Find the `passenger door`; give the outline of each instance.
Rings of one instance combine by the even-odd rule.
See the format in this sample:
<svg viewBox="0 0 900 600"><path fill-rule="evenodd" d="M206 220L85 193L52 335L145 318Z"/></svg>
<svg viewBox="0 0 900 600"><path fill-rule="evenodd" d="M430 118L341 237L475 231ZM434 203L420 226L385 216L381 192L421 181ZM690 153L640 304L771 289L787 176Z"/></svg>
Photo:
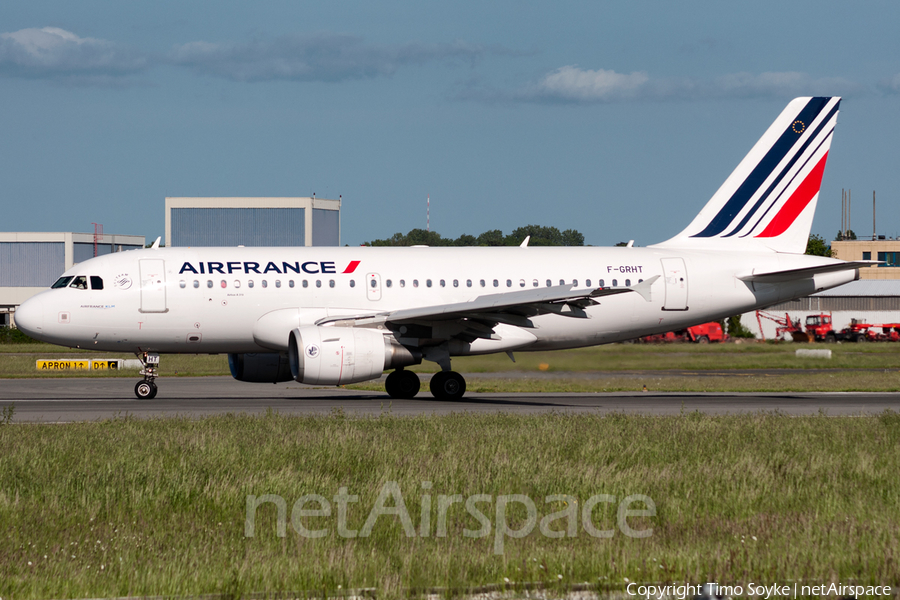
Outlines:
<svg viewBox="0 0 900 600"><path fill-rule="evenodd" d="M665 302L662 310L677 311L683 311L688 309L687 301L688 297L688 282L685 264L683 258L662 258L661 261L663 269L665 284Z"/></svg>
<svg viewBox="0 0 900 600"><path fill-rule="evenodd" d="M164 259L141 259L139 263L141 287L141 304L140 313L167 313L165 271Z"/></svg>

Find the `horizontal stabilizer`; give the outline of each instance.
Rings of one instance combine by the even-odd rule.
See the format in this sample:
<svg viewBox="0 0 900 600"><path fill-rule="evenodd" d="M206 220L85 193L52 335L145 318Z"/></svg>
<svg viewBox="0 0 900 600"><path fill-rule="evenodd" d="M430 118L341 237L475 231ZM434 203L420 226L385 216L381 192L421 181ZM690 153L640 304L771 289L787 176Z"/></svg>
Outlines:
<svg viewBox="0 0 900 600"><path fill-rule="evenodd" d="M742 281L765 283L778 283L798 280L814 276L818 274L846 271L860 268L861 267L869 267L881 264L879 261L849 261L843 262L796 269L792 269L762 273L755 273L737 276Z"/></svg>

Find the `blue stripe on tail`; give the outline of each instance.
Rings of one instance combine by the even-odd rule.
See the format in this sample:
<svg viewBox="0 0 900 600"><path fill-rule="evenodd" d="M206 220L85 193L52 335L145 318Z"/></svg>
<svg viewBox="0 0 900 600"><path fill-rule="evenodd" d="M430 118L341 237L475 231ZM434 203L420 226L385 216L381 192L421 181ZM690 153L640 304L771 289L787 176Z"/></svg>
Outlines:
<svg viewBox="0 0 900 600"><path fill-rule="evenodd" d="M719 235L730 225L777 166L791 150L795 144L800 133L790 124L731 197L703 231L690 237L713 237ZM805 124L811 124L829 102L829 98L816 97L810 100L795 118ZM751 214L760 206L757 204Z"/></svg>

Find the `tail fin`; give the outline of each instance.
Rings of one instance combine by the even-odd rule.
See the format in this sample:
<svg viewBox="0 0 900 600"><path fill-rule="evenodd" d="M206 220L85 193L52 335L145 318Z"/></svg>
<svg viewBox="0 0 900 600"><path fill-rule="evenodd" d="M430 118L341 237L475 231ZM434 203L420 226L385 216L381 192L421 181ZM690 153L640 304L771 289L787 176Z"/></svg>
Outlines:
<svg viewBox="0 0 900 600"><path fill-rule="evenodd" d="M824 169L838 113L840 97L795 98L787 106L688 227L675 237L655 246L686 248L768 250L790 253L804 253L807 244Z"/></svg>

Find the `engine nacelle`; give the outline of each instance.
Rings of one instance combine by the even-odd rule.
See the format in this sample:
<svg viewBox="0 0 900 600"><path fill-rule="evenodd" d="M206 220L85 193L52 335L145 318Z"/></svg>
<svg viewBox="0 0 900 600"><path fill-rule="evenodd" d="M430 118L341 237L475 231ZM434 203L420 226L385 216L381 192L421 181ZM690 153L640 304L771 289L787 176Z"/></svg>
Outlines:
<svg viewBox="0 0 900 600"><path fill-rule="evenodd" d="M251 353L247 354L228 354L230 371L235 380L254 383L273 383L289 381L293 379L288 358L280 353Z"/></svg>
<svg viewBox="0 0 900 600"><path fill-rule="evenodd" d="M296 381L308 384L340 385L360 382L380 377L384 370L421 363L421 353L409 350L378 330L357 328L309 326L294 329L290 335L288 354L291 373Z"/></svg>

